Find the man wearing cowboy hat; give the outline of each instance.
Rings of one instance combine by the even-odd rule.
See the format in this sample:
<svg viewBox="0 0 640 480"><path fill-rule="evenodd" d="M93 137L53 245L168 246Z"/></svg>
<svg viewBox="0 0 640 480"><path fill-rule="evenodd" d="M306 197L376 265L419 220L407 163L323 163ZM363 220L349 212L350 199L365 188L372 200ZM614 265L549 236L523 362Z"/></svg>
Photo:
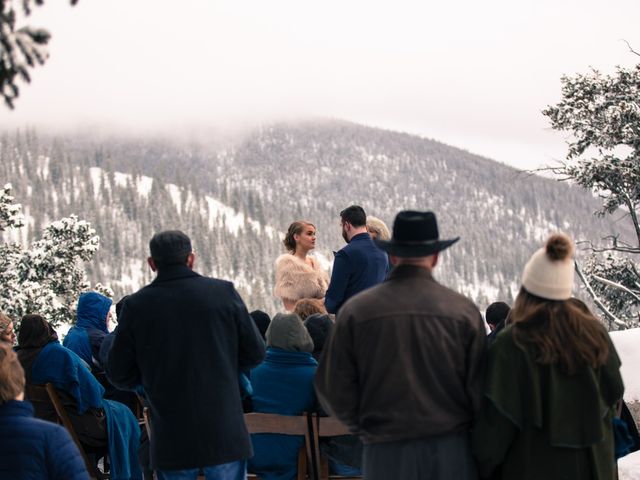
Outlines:
<svg viewBox="0 0 640 480"><path fill-rule="evenodd" d="M325 409L346 424L364 443L363 463L364 477L368 480L396 478L409 479L477 479L477 473L469 445L469 429L480 406L485 350L485 330L480 312L470 300L436 282L432 274L440 252L460 239L440 240L435 216L432 212L402 211L396 217L391 241L376 241L377 245L388 253L395 267L388 280L351 298L340 309L332 337L326 346L315 380L317 393Z"/></svg>

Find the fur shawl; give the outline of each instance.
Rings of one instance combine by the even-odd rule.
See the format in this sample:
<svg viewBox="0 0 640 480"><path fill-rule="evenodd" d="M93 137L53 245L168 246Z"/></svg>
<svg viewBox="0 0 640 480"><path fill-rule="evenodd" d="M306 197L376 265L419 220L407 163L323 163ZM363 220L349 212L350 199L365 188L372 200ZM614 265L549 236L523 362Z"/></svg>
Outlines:
<svg viewBox="0 0 640 480"><path fill-rule="evenodd" d="M294 302L304 298L324 298L328 283L328 277L326 272L322 269L317 260L313 259L313 266L301 260L297 257L291 254L283 254L276 259L276 281L274 291L275 296L282 299L287 299Z"/></svg>

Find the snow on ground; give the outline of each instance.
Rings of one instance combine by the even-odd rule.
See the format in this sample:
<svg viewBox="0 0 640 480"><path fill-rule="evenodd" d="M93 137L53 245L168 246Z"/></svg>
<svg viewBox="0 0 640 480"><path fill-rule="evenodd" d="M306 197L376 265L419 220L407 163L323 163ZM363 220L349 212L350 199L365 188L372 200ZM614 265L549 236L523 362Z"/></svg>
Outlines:
<svg viewBox="0 0 640 480"><path fill-rule="evenodd" d="M640 401L640 348L637 347L640 345L640 328L612 332L609 332L622 363L621 371L625 386L625 391L624 398L627 403ZM640 480L640 472L638 478Z"/></svg>
<svg viewBox="0 0 640 480"><path fill-rule="evenodd" d="M154 178L142 175L137 178L137 190L140 195L146 198L148 198L152 188L153 184L153 179Z"/></svg>
<svg viewBox="0 0 640 480"><path fill-rule="evenodd" d="M40 156L39 158L40 160L39 165L37 169L37 174L39 175L41 179L46 180L48 179L50 172L49 166L50 164L50 158L45 156Z"/></svg>
<svg viewBox="0 0 640 480"><path fill-rule="evenodd" d="M182 213L182 192L180 187L174 184L169 183L165 185L165 189L169 192L171 198L179 215Z"/></svg>
<svg viewBox="0 0 640 480"><path fill-rule="evenodd" d="M102 181L102 169L98 167L90 167L89 170L90 175L93 186L94 195L97 199Z"/></svg>
<svg viewBox="0 0 640 480"><path fill-rule="evenodd" d="M640 369L640 349L637 348L640 343L640 328L612 332L609 332L622 363L621 371L625 385L625 391L624 398L627 403L640 401L640 374L638 373ZM621 458L618 462L619 476L619 480L640 480L640 451Z"/></svg>
<svg viewBox="0 0 640 480"><path fill-rule="evenodd" d="M209 218L209 225L211 229L222 224L220 219L224 219L224 224L230 233L237 234L240 228L240 226L244 224L244 215L235 211L235 210L212 197L207 195L205 198L207 202Z"/></svg>
<svg viewBox="0 0 640 480"><path fill-rule="evenodd" d="M637 451L622 458L618 460L619 480L640 480L640 451Z"/></svg>
<svg viewBox="0 0 640 480"><path fill-rule="evenodd" d="M114 183L119 187L126 188L131 180L131 175L126 173L118 172L114 172Z"/></svg>

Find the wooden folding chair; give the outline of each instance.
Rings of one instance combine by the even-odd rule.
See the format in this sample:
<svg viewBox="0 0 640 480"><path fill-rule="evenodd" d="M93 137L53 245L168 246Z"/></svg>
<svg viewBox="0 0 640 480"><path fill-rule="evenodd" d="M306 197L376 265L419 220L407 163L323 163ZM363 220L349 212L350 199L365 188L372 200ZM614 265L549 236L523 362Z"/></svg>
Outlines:
<svg viewBox="0 0 640 480"><path fill-rule="evenodd" d="M92 478L101 479L109 478L107 474L100 472L85 450L78 437L63 404L57 392L51 382L44 385L29 384L25 385L25 398L34 404L39 403L46 405L52 405L56 413L58 422L66 429L76 444L84 460L87 470Z"/></svg>
<svg viewBox="0 0 640 480"><path fill-rule="evenodd" d="M291 416L263 413L246 413L244 416L246 427L250 434L266 433L290 435L300 435L304 437L304 442L298 453L298 457L297 480L305 480L308 473L313 471L308 467L313 465L310 437L309 419L307 414L296 416ZM249 473L248 478L256 479L260 477Z"/></svg>
<svg viewBox="0 0 640 480"><path fill-rule="evenodd" d="M315 471L314 473L316 480L341 479L360 479L364 477L360 476L352 476L330 475L328 461L327 457L321 454L320 447L320 439L323 438L347 435L353 435L344 424L334 417L322 417L315 413L311 416L312 436L312 440L314 448L315 464Z"/></svg>

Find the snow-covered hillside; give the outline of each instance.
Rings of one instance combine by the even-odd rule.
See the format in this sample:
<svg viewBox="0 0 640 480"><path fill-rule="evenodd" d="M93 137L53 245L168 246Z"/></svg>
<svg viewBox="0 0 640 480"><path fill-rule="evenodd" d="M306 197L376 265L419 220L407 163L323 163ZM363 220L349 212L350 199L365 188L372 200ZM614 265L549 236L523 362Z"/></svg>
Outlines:
<svg viewBox="0 0 640 480"><path fill-rule="evenodd" d="M622 374L625 385L625 393L624 398L627 403L636 402L640 402L640 328L634 328L634 329L612 332L610 334L622 363Z"/></svg>
<svg viewBox="0 0 640 480"><path fill-rule="evenodd" d="M551 230L565 230L577 240L598 239L610 234L626 238L622 223L592 216L600 203L588 193L571 185L521 173L506 166L429 139L337 121L309 121L292 124L268 125L222 144L214 139L201 143L153 138L100 137L96 135L53 137L33 131L0 137L0 177L12 183L17 201L23 204L27 225L20 238L26 242L38 237L43 224L73 214L90 222L101 238L100 250L88 268L90 282L112 286L117 299L152 279L145 262L150 236L161 229L182 229L191 236L197 253L196 268L202 273L234 281L251 309L261 309L273 314L279 306L272 296L275 258L284 251L279 238L291 222L302 219L315 223L318 233L317 252L327 258L344 245L340 234L339 211L354 202L391 225L396 212L403 209L433 210L437 214L441 238L460 236L462 240L443 254L435 276L439 281L472 298L482 310L497 299L510 303L517 292L523 266Z"/></svg>

